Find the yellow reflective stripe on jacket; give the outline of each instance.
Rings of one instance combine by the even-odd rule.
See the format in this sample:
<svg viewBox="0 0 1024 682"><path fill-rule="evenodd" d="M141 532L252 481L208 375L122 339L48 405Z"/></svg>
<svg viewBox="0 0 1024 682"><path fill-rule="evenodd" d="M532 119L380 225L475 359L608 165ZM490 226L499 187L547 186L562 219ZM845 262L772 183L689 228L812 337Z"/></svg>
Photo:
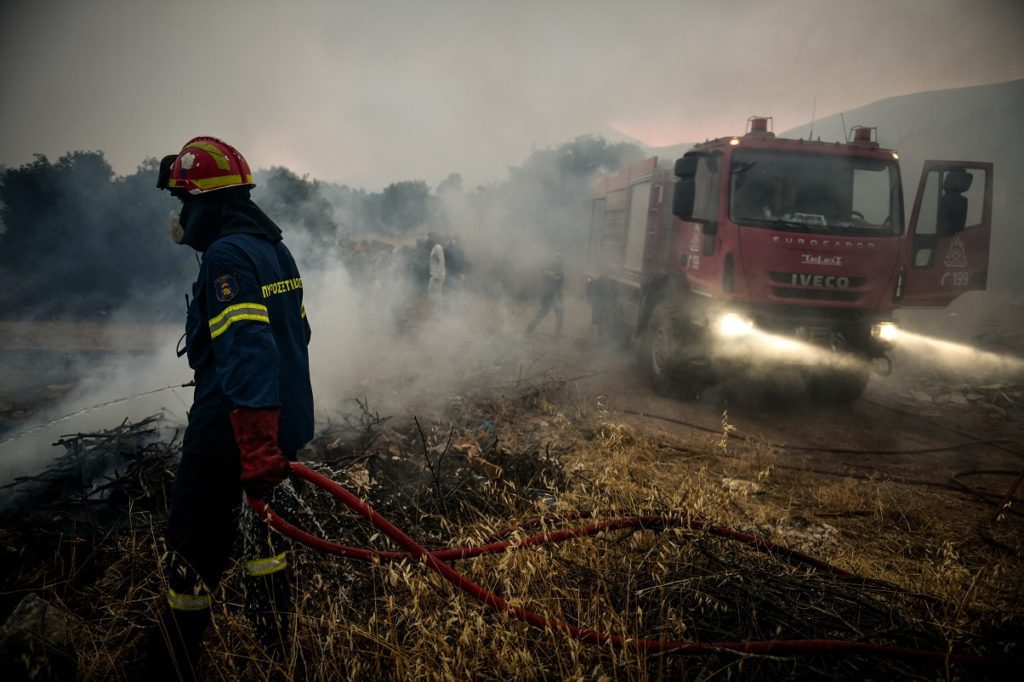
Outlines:
<svg viewBox="0 0 1024 682"><path fill-rule="evenodd" d="M303 303L300 307L300 318L305 319L306 315L304 304Z"/></svg>
<svg viewBox="0 0 1024 682"><path fill-rule="evenodd" d="M227 330L230 325L237 321L248 320L270 323L269 314L266 305L255 303L240 303L226 308L215 317L209 320L211 339L215 339Z"/></svg>
<svg viewBox="0 0 1024 682"><path fill-rule="evenodd" d="M283 552L273 557L250 560L245 563L245 570L248 575L259 576L273 574L288 567L286 555L286 552Z"/></svg>
<svg viewBox="0 0 1024 682"><path fill-rule="evenodd" d="M208 593L194 595L177 593L173 590L169 590L167 597L168 603L171 609L182 611L198 611L211 608L212 602L212 596Z"/></svg>

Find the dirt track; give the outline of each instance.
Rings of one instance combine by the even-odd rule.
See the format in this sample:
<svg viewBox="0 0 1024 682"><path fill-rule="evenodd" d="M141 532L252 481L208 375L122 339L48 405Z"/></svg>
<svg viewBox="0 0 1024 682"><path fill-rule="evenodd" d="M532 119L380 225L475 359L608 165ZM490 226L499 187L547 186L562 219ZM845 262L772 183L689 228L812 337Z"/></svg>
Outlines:
<svg viewBox="0 0 1024 682"><path fill-rule="evenodd" d="M698 400L690 401L656 395L636 363L625 357L610 361L603 372L583 382L582 391L605 406L609 415L656 439L688 443L720 439L726 423L731 434L726 454L711 465L722 475L750 476L753 451L771 451L772 457L759 463L775 467L764 492L775 493L775 502L812 516L821 511L861 514L856 509L828 510L815 503L814 494L821 486L835 484L846 476L891 483L886 494L892 502L930 517L936 528L936 540L960 541L993 514L997 502L1011 489L1017 477L1010 473L1024 468L1024 423L1020 406L1020 385L989 389L918 367L899 367L891 377L874 377L863 398L847 406L823 406L810 403L796 380L767 393L755 386L736 385L708 390ZM986 500L960 490L954 475L966 484L990 496ZM1000 474L974 474L980 470L1005 472Z"/></svg>
<svg viewBox="0 0 1024 682"><path fill-rule="evenodd" d="M823 406L810 403L797 385L787 387L788 393L766 396L737 387L712 389L695 402L655 395L639 368L624 364L608 377L595 383L593 389L608 394L608 408L623 413L623 420L687 437L695 429L656 418L662 416L720 431L724 414L737 435L763 438L770 442L807 448L892 451L944 448L973 441L1006 440L1024 442L1024 428L1015 409L1007 413L996 412L990 403L980 400L961 405L945 402L921 403L908 394L898 378L875 378L862 398L846 406ZM944 466L955 468L1003 465L1021 462L1000 447L980 445L911 455L864 455L822 452L817 458L805 453L803 459L817 459L843 465L893 467L940 474ZM646 420L635 411L650 415Z"/></svg>

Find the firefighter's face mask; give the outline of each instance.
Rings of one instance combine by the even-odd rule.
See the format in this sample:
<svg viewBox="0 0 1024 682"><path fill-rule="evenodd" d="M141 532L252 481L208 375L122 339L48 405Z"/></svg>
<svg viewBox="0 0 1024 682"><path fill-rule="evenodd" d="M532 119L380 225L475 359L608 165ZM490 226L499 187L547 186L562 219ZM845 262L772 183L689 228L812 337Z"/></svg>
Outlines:
<svg viewBox="0 0 1024 682"><path fill-rule="evenodd" d="M170 220L169 233L172 240L177 244L181 244L184 236L184 228L181 222L181 216L179 211L172 211L170 215Z"/></svg>

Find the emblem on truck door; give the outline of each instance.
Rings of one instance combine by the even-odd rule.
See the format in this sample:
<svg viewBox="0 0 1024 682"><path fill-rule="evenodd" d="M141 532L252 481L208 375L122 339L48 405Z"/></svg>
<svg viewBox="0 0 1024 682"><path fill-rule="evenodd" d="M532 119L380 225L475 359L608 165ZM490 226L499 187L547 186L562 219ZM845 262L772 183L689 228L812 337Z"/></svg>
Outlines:
<svg viewBox="0 0 1024 682"><path fill-rule="evenodd" d="M694 225L692 229L691 240L690 238L689 249L692 252L700 252L702 248L703 237L702 230L700 225Z"/></svg>
<svg viewBox="0 0 1024 682"><path fill-rule="evenodd" d="M949 249L944 259L944 263L947 267L954 268L964 268L968 266L965 243L961 240L959 236L955 236L951 242Z"/></svg>

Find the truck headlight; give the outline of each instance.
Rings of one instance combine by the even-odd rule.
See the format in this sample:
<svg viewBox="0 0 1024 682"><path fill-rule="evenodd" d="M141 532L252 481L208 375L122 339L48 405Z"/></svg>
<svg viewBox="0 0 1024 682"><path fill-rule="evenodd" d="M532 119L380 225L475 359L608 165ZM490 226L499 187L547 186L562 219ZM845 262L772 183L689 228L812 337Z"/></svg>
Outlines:
<svg viewBox="0 0 1024 682"><path fill-rule="evenodd" d="M885 342L893 342L898 335L899 329L895 323L891 322L882 322L873 325L871 329L872 337Z"/></svg>
<svg viewBox="0 0 1024 682"><path fill-rule="evenodd" d="M717 320L716 326L719 333L724 336L731 337L741 336L748 333L753 329L754 325L753 321L735 313L727 313L720 316Z"/></svg>

